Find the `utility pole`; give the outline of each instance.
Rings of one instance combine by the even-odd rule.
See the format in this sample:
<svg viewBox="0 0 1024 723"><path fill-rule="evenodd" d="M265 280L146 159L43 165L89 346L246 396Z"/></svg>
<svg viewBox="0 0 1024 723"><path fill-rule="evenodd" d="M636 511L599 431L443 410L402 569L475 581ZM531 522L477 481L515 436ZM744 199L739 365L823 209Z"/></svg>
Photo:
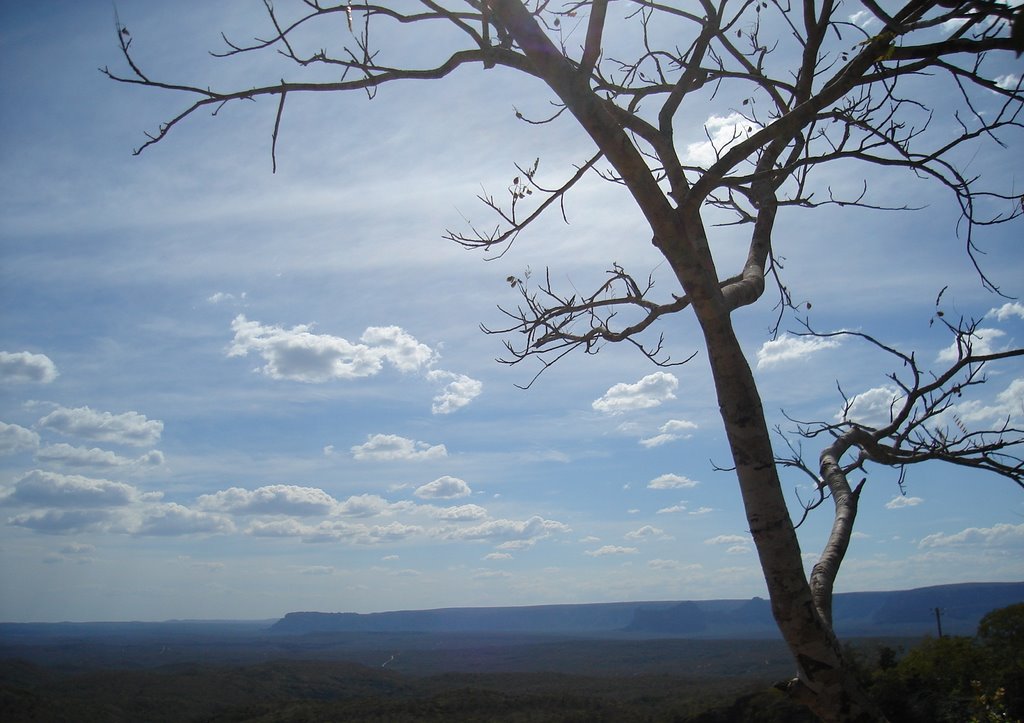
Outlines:
<svg viewBox="0 0 1024 723"><path fill-rule="evenodd" d="M941 639L943 636L941 621L941 609L937 607L934 610L936 621L938 633L938 637Z"/></svg>

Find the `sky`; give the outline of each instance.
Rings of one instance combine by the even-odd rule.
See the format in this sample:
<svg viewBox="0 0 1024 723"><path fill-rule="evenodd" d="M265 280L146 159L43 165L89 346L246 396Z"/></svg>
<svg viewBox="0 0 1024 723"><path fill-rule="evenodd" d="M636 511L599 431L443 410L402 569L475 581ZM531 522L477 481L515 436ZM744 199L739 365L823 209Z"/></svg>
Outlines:
<svg viewBox="0 0 1024 723"><path fill-rule="evenodd" d="M270 144L276 105L265 100L198 115L138 157L131 154L159 124L186 106L180 96L113 83L98 68L123 71L108 0L0 1L0 480L0 621L270 619L297 610L362 612L443 607L730 598L766 595L729 459L699 331L685 312L660 324L668 351L688 364L661 369L625 345L566 357L525 390L538 367L497 363L512 336L487 335L520 300L508 276L541 278L546 268L560 290L596 288L613 262L654 281L661 299L677 292L637 212L617 187L591 175L566 202L565 214L546 217L497 259L447 242L443 233L495 224L476 196L504 198L513 177L539 157L538 181L553 186L594 151L570 121L535 127L516 119L549 114L551 97L538 82L497 69L464 71L444 81L383 88L372 101L360 94L289 99L272 170ZM868 186L874 198L920 208L898 213L834 207L782 210L775 236L787 283L819 330L863 330L939 370L952 339L933 319L938 291L948 315L980 318L986 349L1018 347L1024 334L1022 224L982 228L977 237L983 269L1008 297L987 292L967 256L954 200L942 187L907 174L841 166L819 180L838 192ZM910 469L902 492L893 471L870 467L854 539L836 591L902 589L943 583L1024 580L1024 495L1009 480L960 468L930 465ZM809 341L790 317L773 339L773 291L734 316L738 332L759 383L770 425L791 430L787 417L833 421L847 394L867 420L892 398L894 359L852 338ZM224 87L280 72L272 58L213 59L222 31L240 40L267 32L261 3L118 1L117 10L145 67L156 77ZM979 424L1024 417L1024 363L992 367L987 385L968 390L957 411ZM690 160L707 159L735 131L735 99L720 97L697 109L678 140ZM981 144L965 160L971 172L1004 187L1021 187L1019 133L1008 150ZM742 227L711 227L715 256L722 269L738 269L745 251ZM832 516L822 507L798 531L808 567L825 539ZM812 491L805 477L783 470L783 483L795 513ZM1001 77L1009 83L1024 67L1006 60ZM396 52L429 56L430 43Z"/></svg>

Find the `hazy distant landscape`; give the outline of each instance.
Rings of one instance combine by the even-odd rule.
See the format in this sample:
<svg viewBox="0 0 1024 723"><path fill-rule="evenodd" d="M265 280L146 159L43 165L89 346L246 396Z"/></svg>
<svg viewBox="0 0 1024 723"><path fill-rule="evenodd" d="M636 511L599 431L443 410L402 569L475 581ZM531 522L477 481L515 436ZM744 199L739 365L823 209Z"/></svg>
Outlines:
<svg viewBox="0 0 1024 723"><path fill-rule="evenodd" d="M793 674L792 659L771 623L766 600L646 602L494 608L460 608L368 614L292 612L277 620L247 621L90 622L0 624L0 720L155 720L331 720L343 715L356 720L552 720L607 721L652 720L705 722L744 720L748 709L779 709L774 719L800 721L803 714L770 687ZM971 635L985 612L1024 600L1024 582L951 585L904 591L844 594L836 599L837 626L847 633L866 660L875 658L881 649L906 650L936 634L935 608L939 608L945 635Z"/></svg>

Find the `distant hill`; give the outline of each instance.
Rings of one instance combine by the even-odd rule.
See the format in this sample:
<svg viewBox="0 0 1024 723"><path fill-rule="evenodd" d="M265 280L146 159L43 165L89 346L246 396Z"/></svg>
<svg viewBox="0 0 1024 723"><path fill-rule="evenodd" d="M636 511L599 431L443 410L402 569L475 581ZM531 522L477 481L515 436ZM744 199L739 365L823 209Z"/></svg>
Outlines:
<svg viewBox="0 0 1024 723"><path fill-rule="evenodd" d="M778 636L768 601L757 597L745 600L676 601L474 608L454 608L362 614L352 613L291 612L270 627L272 633L294 635L329 632L511 633L704 638L769 638ZM902 591L841 593L834 597L834 624L841 636L915 636L936 633L935 608L940 610L944 634L972 635L980 619L991 610L1024 601L1024 582L943 585Z"/></svg>

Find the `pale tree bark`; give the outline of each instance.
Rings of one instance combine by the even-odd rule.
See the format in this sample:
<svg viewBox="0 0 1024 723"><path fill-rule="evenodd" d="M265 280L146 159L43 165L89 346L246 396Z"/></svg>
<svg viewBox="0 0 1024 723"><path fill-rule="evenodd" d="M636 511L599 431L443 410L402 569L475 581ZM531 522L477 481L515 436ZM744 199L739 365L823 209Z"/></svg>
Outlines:
<svg viewBox="0 0 1024 723"><path fill-rule="evenodd" d="M327 65L343 73L337 82L276 80L231 91L153 80L133 57L132 40L118 20L118 39L130 72L103 71L114 80L190 95L192 104L153 133L139 151L163 139L195 111L244 99L276 98L271 157L289 93L366 91L399 81L438 80L467 65L509 68L541 80L596 146L597 152L555 189L540 187L532 169L521 169L507 208L487 195L481 198L504 225L490 234L448 232L447 237L466 246L490 249L509 244L549 207L556 206L600 161L609 165L604 177L623 186L646 220L655 246L671 267L682 293L660 303L618 263L592 296L562 295L550 283L508 277L523 297L503 334L520 334L521 343L506 341L510 364L537 358L542 370L576 348L593 354L603 342L631 342L656 364L671 364L661 344L645 342L644 332L670 314L690 309L699 322L743 504L778 626L794 658L798 676L786 688L825 721L875 721L885 719L851 675L832 627L832 591L853 532L862 481L851 487L847 476L871 463L900 468L935 459L988 470L1022 484L1022 464L1012 451L1024 443L1024 432L1009 425L973 431L944 417L960 390L982 382L984 365L1024 354L1022 350L983 355L971 353L977 322L945 323L961 350L955 363L929 379L913 358L861 333L843 332L894 355L910 371L908 380L893 376L903 392L887 425L875 429L846 420L836 423L797 422L796 436L824 440L817 466L807 465L792 442L788 458L776 454L758 386L733 327L732 313L760 301L774 279L780 316L797 310L773 260L773 230L782 210L834 204L879 209L902 208L854 198L819 198L810 178L816 168L839 160L906 169L948 188L963 212L967 254L975 260L974 228L1020 217L1020 199L1012 191L982 190L955 166L955 152L970 143L1020 139L1023 91L989 75L983 60L991 53L1020 53L1024 11L993 0L952 3L916 0L886 10L870 0L857 5L875 27L868 33L847 20L856 10L828 0L791 5L775 0L708 0L679 4L626 0L631 12L624 20L608 0L579 0L556 8L544 0L422 0L417 12L414 4L297 2L298 14L287 20L266 0L272 33L248 45L229 44L225 56L273 49L303 68ZM687 165L676 146L675 131L693 115L698 91L709 84L742 86L751 102L743 116L747 129L705 166ZM370 21L408 27L446 21L465 41L431 67L395 68L376 65ZM805 516L829 500L833 503L833 529L808 580L800 545L780 479L779 467L798 468L811 478L819 496L805 505ZM926 72L942 74L963 98L958 131L937 140L905 118L926 105L926 99L904 99L897 92L901 80ZM733 276L716 269L703 215L708 208L728 212L751 231L745 263ZM323 49L304 53L293 39L296 29L341 13L347 16L355 46L333 54ZM641 29L642 47L631 61L604 57L609 23L629 21ZM582 45L570 49L560 37L559 24L587 13ZM794 65L772 74L767 60L780 42L794 42ZM656 22L680 30L674 47L659 47L652 39ZM997 112L979 113L973 104L974 89L999 97ZM762 37L762 20L770 15L783 29L775 40ZM618 307L641 312L641 320L615 327ZM536 208L522 215L523 198L536 190ZM987 217L979 209L981 199L1003 207ZM996 287L975 263L983 284ZM755 98L770 110L754 111Z"/></svg>

